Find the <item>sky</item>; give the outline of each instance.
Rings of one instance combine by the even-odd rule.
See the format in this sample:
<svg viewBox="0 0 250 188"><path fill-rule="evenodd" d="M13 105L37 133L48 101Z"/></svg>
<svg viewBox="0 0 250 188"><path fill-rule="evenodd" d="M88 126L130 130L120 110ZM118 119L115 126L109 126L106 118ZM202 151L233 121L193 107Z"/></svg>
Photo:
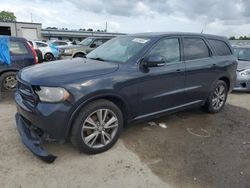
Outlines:
<svg viewBox="0 0 250 188"><path fill-rule="evenodd" d="M0 11L4 10L14 12L18 21L31 21L31 13L33 22L41 22L43 27L53 27L75 29L85 28L86 29L90 28L104 30L106 21L108 24L108 32L136 33L145 32L179 31L184 32L200 32L230 36L250 35L250 0L7 0L0 0Z"/></svg>

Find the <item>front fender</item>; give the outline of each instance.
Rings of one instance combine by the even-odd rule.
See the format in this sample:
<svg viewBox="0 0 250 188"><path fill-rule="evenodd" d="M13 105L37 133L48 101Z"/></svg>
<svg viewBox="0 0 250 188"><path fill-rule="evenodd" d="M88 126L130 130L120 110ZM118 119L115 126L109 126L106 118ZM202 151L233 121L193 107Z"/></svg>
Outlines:
<svg viewBox="0 0 250 188"><path fill-rule="evenodd" d="M106 91L100 91L93 93L92 93L89 95L85 96L78 101L73 107L71 111L69 118L68 116L69 121L68 121L66 134L65 138L68 138L73 122L75 118L78 113L84 106L93 101L100 99L113 97L118 99L124 103L128 111L130 111L131 107L126 101L127 101L123 96L113 91L108 90Z"/></svg>

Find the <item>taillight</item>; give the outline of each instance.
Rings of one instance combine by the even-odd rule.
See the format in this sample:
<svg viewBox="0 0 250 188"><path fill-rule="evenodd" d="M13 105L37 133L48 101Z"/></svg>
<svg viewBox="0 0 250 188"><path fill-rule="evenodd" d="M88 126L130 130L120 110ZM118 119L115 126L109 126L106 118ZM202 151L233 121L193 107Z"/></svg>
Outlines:
<svg viewBox="0 0 250 188"><path fill-rule="evenodd" d="M40 63L38 61L38 57L36 53L36 52L32 46L29 42L27 42L32 51L35 61L35 65L36 64Z"/></svg>

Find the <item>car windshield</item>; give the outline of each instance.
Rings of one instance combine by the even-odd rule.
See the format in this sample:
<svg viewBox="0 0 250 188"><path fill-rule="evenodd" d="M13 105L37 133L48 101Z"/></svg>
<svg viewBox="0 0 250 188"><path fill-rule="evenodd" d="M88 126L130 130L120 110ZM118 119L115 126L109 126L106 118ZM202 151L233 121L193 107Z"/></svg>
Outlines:
<svg viewBox="0 0 250 188"><path fill-rule="evenodd" d="M128 36L121 36L123 37L118 37L110 40L94 50L86 56L88 57L86 58L113 62L122 63L124 63L137 54L150 40L149 38L138 37Z"/></svg>
<svg viewBox="0 0 250 188"><path fill-rule="evenodd" d="M238 59L239 60L246 61L250 61L250 48L237 48L233 50L235 51L234 52L236 56Z"/></svg>
<svg viewBox="0 0 250 188"><path fill-rule="evenodd" d="M93 40L93 38L87 38L85 39L79 43L79 45L88 46L89 46L89 45Z"/></svg>

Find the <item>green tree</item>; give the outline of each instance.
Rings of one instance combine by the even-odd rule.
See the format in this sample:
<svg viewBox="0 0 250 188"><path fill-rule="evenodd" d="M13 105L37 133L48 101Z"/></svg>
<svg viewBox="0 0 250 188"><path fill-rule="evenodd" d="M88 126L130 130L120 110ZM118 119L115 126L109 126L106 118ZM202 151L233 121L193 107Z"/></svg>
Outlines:
<svg viewBox="0 0 250 188"><path fill-rule="evenodd" d="M231 36L230 38L229 36L229 40L236 40L235 36Z"/></svg>
<svg viewBox="0 0 250 188"><path fill-rule="evenodd" d="M16 21L16 17L13 12L3 11L1 11L0 14L0 21Z"/></svg>

